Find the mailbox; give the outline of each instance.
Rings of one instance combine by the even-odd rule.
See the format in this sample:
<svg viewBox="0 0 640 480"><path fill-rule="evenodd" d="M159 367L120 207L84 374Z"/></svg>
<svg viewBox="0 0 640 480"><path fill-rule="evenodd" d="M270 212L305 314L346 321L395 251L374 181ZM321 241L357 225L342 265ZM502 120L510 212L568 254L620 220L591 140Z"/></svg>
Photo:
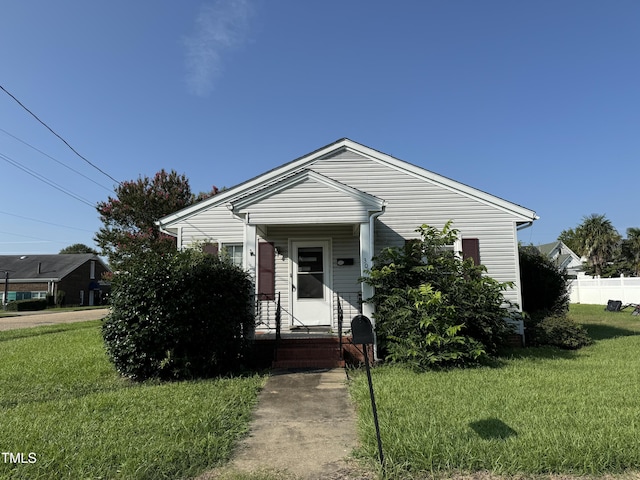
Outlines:
<svg viewBox="0 0 640 480"><path fill-rule="evenodd" d="M356 315L351 322L352 340L353 344L374 344L375 342L373 328L370 319L363 315Z"/></svg>

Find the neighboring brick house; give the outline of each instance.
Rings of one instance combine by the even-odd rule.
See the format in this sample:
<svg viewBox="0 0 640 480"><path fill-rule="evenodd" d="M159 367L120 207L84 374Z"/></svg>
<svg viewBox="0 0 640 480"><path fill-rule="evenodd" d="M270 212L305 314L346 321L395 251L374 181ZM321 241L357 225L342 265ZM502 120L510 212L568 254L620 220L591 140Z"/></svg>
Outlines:
<svg viewBox="0 0 640 480"><path fill-rule="evenodd" d="M108 282L103 281L103 275L111 270L99 257L93 254L55 254L45 255L36 254L32 255L0 255L0 299L3 304L8 301L38 298L46 298L49 294L55 298L64 292L64 303L68 305L99 305L104 302L104 295L108 289Z"/></svg>

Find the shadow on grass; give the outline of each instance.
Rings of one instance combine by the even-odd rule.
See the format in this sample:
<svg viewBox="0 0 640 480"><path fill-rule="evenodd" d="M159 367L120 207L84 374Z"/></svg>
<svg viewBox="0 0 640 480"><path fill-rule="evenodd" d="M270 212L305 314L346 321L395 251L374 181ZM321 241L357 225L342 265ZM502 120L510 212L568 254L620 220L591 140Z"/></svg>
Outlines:
<svg viewBox="0 0 640 480"><path fill-rule="evenodd" d="M480 437L485 440L493 440L495 439L504 440L510 437L519 435L518 433L508 425L501 420L496 418L489 418L487 419L483 419L475 422L471 422L469 425L476 433Z"/></svg>
<svg viewBox="0 0 640 480"><path fill-rule="evenodd" d="M546 346L538 346L534 347L514 348L506 348L500 351L495 360L496 362L496 367L501 367L505 365L507 360L514 359L547 360L564 360L577 358L579 350L569 350L556 347Z"/></svg>
<svg viewBox="0 0 640 480"><path fill-rule="evenodd" d="M587 331L590 337L597 341L598 340L604 340L629 336L640 335L640 332L632 330L604 324L597 324L584 324L582 325Z"/></svg>

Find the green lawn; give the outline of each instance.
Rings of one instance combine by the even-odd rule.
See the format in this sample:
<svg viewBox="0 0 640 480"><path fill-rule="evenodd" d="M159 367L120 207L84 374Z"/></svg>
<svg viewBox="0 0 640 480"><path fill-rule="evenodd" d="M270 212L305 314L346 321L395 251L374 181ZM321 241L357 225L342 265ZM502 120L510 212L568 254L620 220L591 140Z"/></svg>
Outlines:
<svg viewBox="0 0 640 480"><path fill-rule="evenodd" d="M4 332L0 335L0 479L167 479L186 478L226 462L237 439L246 432L251 413L264 380L262 376L189 382L134 384L119 377L105 355L98 321ZM13 463L1 453L23 454L23 463Z"/></svg>
<svg viewBox="0 0 640 480"><path fill-rule="evenodd" d="M587 327L597 343L576 352L545 348L514 350L493 367L418 374L396 367L374 368L373 377L389 478L424 477L426 473L448 477L457 472L489 471L498 474L614 474L640 471L640 321L629 313L604 312L601 306L572 306L571 315ZM188 382L135 384L120 378L106 358L97 321L0 332L0 479L171 479L192 477L207 469L224 463L246 428L259 391L265 380L263 376ZM361 448L358 454L374 464L377 451L365 374L355 372L351 392L358 406ZM9 463L1 453L24 454L24 463Z"/></svg>
<svg viewBox="0 0 640 480"><path fill-rule="evenodd" d="M640 318L627 312L605 312L603 306L571 306L571 316L586 327L597 341L594 345L575 352L546 348L534 348L515 351L500 360L496 367L417 374L398 367L381 367L372 371L387 467L391 477L412 476L422 478L426 472L447 476L455 472L488 471L497 474L545 474L554 473L586 475L640 471L640 335ZM372 460L377 458L377 448L365 375L357 375L351 389L359 410L359 431L363 444L360 454Z"/></svg>

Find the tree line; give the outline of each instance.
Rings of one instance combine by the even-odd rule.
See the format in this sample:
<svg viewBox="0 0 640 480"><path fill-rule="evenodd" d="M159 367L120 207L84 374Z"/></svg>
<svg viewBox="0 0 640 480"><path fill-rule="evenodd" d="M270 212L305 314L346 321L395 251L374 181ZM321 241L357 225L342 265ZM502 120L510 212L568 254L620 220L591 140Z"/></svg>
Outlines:
<svg viewBox="0 0 640 480"><path fill-rule="evenodd" d="M602 277L635 276L640 276L640 228L631 227L626 229L626 238L623 238L604 214L593 214L584 217L582 222L577 227L563 230L558 238L574 252L578 255L585 258L585 273Z"/></svg>

